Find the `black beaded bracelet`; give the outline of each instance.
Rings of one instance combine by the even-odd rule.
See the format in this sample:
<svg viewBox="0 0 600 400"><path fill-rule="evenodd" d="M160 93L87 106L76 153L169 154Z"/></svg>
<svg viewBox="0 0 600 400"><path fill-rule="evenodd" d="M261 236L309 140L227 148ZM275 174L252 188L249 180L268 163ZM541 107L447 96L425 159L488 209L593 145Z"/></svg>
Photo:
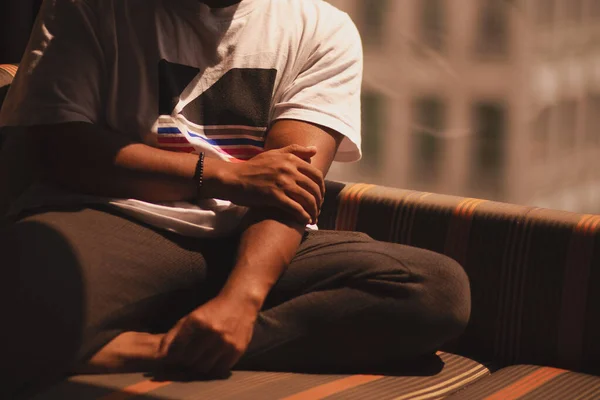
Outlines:
<svg viewBox="0 0 600 400"><path fill-rule="evenodd" d="M204 163L205 154L204 152L200 152L198 161L196 165L195 173L193 178L196 184L197 190L197 191L198 196L203 185L203 181Z"/></svg>

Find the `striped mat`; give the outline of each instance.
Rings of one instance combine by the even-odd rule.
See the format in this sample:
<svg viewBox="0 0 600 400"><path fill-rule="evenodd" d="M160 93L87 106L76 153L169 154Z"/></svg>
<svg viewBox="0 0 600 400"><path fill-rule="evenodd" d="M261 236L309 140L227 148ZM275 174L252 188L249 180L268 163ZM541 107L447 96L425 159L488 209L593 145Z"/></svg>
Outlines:
<svg viewBox="0 0 600 400"><path fill-rule="evenodd" d="M71 399L121 400L130 399L184 399L193 400L207 399L224 400L228 399L261 400L279 399L286 400L351 399L405 400L410 399L436 399L447 396L489 375L489 370L484 366L472 360L457 355L439 353L434 361L435 366L428 374L421 370L421 377L418 373L408 376L360 375L320 375L285 373L235 371L229 379L223 380L184 382L159 382L150 380L142 374L127 374L84 376L74 377L38 395L36 399L58 400Z"/></svg>
<svg viewBox="0 0 600 400"><path fill-rule="evenodd" d="M545 367L521 365L504 368L491 376L448 398L448 399L461 400L512 400L516 399L523 400L565 400L569 399L586 400L595 400L600 399L600 377L567 371L567 370Z"/></svg>
<svg viewBox="0 0 600 400"><path fill-rule="evenodd" d="M18 66L10 64L0 64L0 108L1 108L9 87L17 71Z"/></svg>

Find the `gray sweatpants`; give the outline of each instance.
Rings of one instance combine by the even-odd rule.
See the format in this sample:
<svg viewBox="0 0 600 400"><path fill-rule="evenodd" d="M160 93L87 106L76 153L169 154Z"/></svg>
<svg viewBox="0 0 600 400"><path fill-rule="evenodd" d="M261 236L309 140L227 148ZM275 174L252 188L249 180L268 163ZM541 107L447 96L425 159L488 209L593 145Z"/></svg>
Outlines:
<svg viewBox="0 0 600 400"><path fill-rule="evenodd" d="M0 227L0 248L3 300L0 304L4 327L1 331L2 376L17 387L63 377L75 363L90 357L113 338L124 331L165 332L180 318L218 293L234 264L238 239L196 239L156 230L107 209L82 208L39 212ZM445 256L421 249L375 241L364 234L347 232L318 231L307 233L293 261L271 292L259 317L249 349L236 368L243 369L330 372L362 371L412 359L435 350L446 341L459 335L466 325L471 310L468 280L461 266Z"/></svg>

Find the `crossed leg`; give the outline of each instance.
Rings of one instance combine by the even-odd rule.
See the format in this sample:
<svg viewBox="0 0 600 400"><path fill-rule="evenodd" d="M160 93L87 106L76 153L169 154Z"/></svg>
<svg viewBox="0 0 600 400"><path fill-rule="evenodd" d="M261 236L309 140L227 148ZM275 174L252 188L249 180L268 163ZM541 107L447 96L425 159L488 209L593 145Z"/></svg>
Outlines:
<svg viewBox="0 0 600 400"><path fill-rule="evenodd" d="M180 318L218 293L235 260L236 239L192 239L157 231L106 210L82 209L38 213L1 228L0 239L9 279L5 281L11 302L3 304L9 317L8 337L0 345L12 344L7 350L11 380L17 387L59 378L72 371L92 372L149 370L157 366L156 351L161 335ZM425 250L375 241L363 234L324 231L308 233L292 263L273 289L258 319L249 349L236 368L243 369L325 371L371 368L386 362L407 360L434 350L445 341L458 335L466 325L470 309L468 281L461 267L448 258Z"/></svg>

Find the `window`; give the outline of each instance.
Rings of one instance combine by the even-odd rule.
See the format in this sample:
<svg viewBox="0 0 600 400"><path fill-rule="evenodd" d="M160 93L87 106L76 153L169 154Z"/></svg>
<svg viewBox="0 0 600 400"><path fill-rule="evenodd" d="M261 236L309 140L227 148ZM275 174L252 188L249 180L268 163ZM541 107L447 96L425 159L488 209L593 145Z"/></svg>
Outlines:
<svg viewBox="0 0 600 400"><path fill-rule="evenodd" d="M535 11L534 9L536 23L540 26L551 27L554 23L554 16L556 5L556 0L536 0L535 3Z"/></svg>
<svg viewBox="0 0 600 400"><path fill-rule="evenodd" d="M534 123L533 130L534 136L532 146L532 156L535 161L545 161L548 157L549 143L550 131L551 127L552 109L551 107L546 107L539 113Z"/></svg>
<svg viewBox="0 0 600 400"><path fill-rule="evenodd" d="M480 12L478 22L478 33L476 36L476 51L478 55L486 56L504 56L508 50L508 32L509 28L508 23L508 6L506 2L495 0L480 0Z"/></svg>
<svg viewBox="0 0 600 400"><path fill-rule="evenodd" d="M445 18L444 0L419 0L418 3L420 6L420 36L422 44L435 51L443 51L445 44L445 37L446 33Z"/></svg>
<svg viewBox="0 0 600 400"><path fill-rule="evenodd" d="M506 112L503 104L494 102L482 102L474 105L473 112L473 125L475 129L475 138L473 163L471 167L471 178L470 182L471 186L478 196L492 196L495 198L501 198L503 191L503 178L505 159Z"/></svg>
<svg viewBox="0 0 600 400"><path fill-rule="evenodd" d="M600 94L591 94L587 96L586 104L585 135L586 143L590 145L600 145Z"/></svg>
<svg viewBox="0 0 600 400"><path fill-rule="evenodd" d="M382 165L381 155L382 136L384 128L385 117L384 112L384 98L380 93L374 92L364 92L362 95L362 144L363 158L361 162L366 167L370 169L375 169Z"/></svg>
<svg viewBox="0 0 600 400"><path fill-rule="evenodd" d="M366 46L381 46L384 40L385 24L385 17L389 9L389 0L361 0L357 2L359 8L358 15L362 17L360 25L362 38Z"/></svg>
<svg viewBox="0 0 600 400"><path fill-rule="evenodd" d="M444 149L444 144L442 137L446 123L446 105L443 99L435 97L426 97L415 100L413 111L413 170L412 175L414 183L420 185L434 182L438 180L440 171L441 159Z"/></svg>
<svg viewBox="0 0 600 400"><path fill-rule="evenodd" d="M567 100L559 102L557 108L558 127L557 125L559 139L562 149L569 150L573 149L575 145L577 134L577 113L578 109L577 104L574 100Z"/></svg>
<svg viewBox="0 0 600 400"><path fill-rule="evenodd" d="M564 18L566 22L571 23L577 23L581 22L583 14L583 7L582 0L566 0L568 1L562 0L564 1L563 10L564 14Z"/></svg>
<svg viewBox="0 0 600 400"><path fill-rule="evenodd" d="M588 4L588 11L589 15L592 19L599 20L600 20L600 2L598 1L590 1Z"/></svg>

